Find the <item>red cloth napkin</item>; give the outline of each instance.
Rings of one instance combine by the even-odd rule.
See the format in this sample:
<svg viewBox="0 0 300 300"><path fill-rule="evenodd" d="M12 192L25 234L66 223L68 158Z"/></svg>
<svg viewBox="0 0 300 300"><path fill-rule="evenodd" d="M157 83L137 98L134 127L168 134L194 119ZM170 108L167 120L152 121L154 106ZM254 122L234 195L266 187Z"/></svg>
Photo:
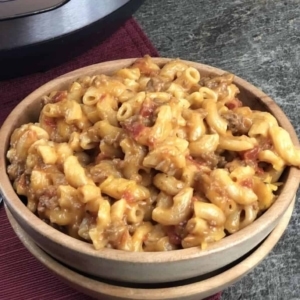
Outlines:
<svg viewBox="0 0 300 300"><path fill-rule="evenodd" d="M54 299L87 300L91 298L72 289L62 282L32 256L21 243L13 231L6 216L3 205L1 205L0 210L0 299L4 300L25 299ZM0 126L12 109L26 96L41 85L58 76L76 69L92 64L116 59L136 57L140 57L146 54L153 56L159 56L157 52L139 26L133 19L129 19L124 25L119 28L116 32L103 42L80 56L60 66L43 73L38 73L15 79L0 82L0 101L1 105L0 114ZM207 299L209 300L220 300L220 293Z"/></svg>

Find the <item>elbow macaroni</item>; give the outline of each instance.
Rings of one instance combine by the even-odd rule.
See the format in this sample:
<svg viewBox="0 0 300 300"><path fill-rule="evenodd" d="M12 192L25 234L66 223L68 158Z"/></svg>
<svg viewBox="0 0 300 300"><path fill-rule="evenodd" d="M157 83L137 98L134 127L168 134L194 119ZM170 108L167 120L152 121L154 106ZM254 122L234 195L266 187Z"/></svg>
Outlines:
<svg viewBox="0 0 300 300"><path fill-rule="evenodd" d="M233 82L233 76L229 74L213 77L201 78L199 71L178 59L167 62L163 67L155 64L149 56L137 60L132 66L119 70L110 76L103 75L87 76L74 81L68 90L52 92L43 98L43 106L38 123L25 124L13 131L7 157L10 162L7 171L17 193L27 197L27 206L42 219L72 236L92 243L97 250L106 247L129 251L166 251L197 246L204 248L210 243L217 241L249 225L275 202L279 179L286 165L300 167L300 150L293 145L290 136L270 113L255 111L245 106L237 99L238 89Z"/></svg>

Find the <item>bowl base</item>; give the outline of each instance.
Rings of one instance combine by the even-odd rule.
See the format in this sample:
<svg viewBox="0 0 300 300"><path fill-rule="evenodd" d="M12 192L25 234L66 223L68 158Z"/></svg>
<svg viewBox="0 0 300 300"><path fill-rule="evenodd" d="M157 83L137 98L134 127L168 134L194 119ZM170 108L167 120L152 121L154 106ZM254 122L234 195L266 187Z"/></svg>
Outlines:
<svg viewBox="0 0 300 300"><path fill-rule="evenodd" d="M294 199L277 226L262 243L242 258L235 262L215 272L179 282L164 283L147 285L143 284L131 284L123 282L118 282L92 277L88 275L79 273L62 264L50 256L34 243L30 237L23 230L11 214L7 207L5 207L7 216L12 227L19 239L32 255L36 257L39 261L58 276L64 282L75 289L81 292L97 299L116 300L123 300L127 299L138 300L169 300L173 299L184 300L198 300L206 298L226 288L242 278L264 259L277 243L287 227L293 212L295 201Z"/></svg>

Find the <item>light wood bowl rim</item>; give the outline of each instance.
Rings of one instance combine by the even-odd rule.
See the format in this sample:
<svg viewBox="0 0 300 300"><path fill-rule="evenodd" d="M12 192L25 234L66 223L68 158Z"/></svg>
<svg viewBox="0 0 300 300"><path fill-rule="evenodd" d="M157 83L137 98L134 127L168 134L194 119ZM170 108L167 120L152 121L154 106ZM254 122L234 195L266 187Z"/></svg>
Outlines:
<svg viewBox="0 0 300 300"><path fill-rule="evenodd" d="M47 93L63 82L70 82L79 77L88 74L94 74L104 72L113 68L119 68L127 66L134 62L137 58L131 58L101 63L85 67L71 72L61 76L43 85L34 91L18 104L6 119L1 128L0 133L0 139L2 142L0 145L0 189L5 202L12 211L18 215L18 217L35 229L38 233L46 237L55 243L67 248L72 248L72 250L95 258L134 263L149 263L158 264L162 262L169 262L189 260L194 258L205 257L232 247L236 247L250 238L255 236L259 232L267 228L283 215L290 204L298 188L300 177L300 170L294 167L290 167L288 179L278 198L272 206L260 217L256 221L239 231L217 242L212 244L205 250L201 250L197 247L190 248L165 252L129 252L112 249L95 250L91 244L75 239L60 232L45 223L29 211L16 194L10 182L6 172L6 165L5 158L6 150L4 146L4 141L10 136L11 128L11 124L16 117L21 115L25 107L29 105L32 101ZM236 75L234 81L238 86L242 86L253 94L265 104L276 117L284 128L289 132L294 143L299 146L298 138L292 125L280 107L268 96L260 90ZM204 70L210 73L222 75L226 71L203 64L182 60L190 65L195 67L200 70ZM164 64L173 58L153 58L154 62L160 64Z"/></svg>

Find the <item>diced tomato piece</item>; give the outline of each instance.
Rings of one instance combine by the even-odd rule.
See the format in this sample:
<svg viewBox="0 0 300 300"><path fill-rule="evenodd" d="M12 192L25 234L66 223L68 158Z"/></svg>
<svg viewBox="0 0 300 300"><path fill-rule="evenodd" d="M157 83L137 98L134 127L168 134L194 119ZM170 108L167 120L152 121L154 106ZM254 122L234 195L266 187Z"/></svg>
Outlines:
<svg viewBox="0 0 300 300"><path fill-rule="evenodd" d="M153 116L155 109L156 111L157 105L153 102L143 102L140 112L140 115L145 118L150 118L148 117Z"/></svg>
<svg viewBox="0 0 300 300"><path fill-rule="evenodd" d="M44 117L43 120L46 126L50 127L54 129L56 127L56 123L54 118L46 117Z"/></svg>
<svg viewBox="0 0 300 300"><path fill-rule="evenodd" d="M239 153L242 158L243 159L247 161L248 160L257 160L258 155L259 151L260 150L258 146L254 147L254 148L249 150L243 151Z"/></svg>
<svg viewBox="0 0 300 300"><path fill-rule="evenodd" d="M130 191L126 191L122 194L122 198L123 198L129 203L130 203L134 202L134 198L132 194L133 193L128 192Z"/></svg>
<svg viewBox="0 0 300 300"><path fill-rule="evenodd" d="M242 106L242 102L238 99L236 98L226 103L225 105L228 109L232 110L234 109Z"/></svg>
<svg viewBox="0 0 300 300"><path fill-rule="evenodd" d="M65 99L67 96L67 91L59 91L51 98L51 102L54 103L56 103L61 101Z"/></svg>
<svg viewBox="0 0 300 300"><path fill-rule="evenodd" d="M246 188L251 188L251 190L253 186L253 182L252 178L248 178L240 182L241 186L248 187Z"/></svg>
<svg viewBox="0 0 300 300"><path fill-rule="evenodd" d="M203 161L194 160L192 156L188 155L187 157L186 155L186 159L195 165L199 170L206 166L206 163Z"/></svg>
<svg viewBox="0 0 300 300"><path fill-rule="evenodd" d="M135 139L139 136L144 129L146 127L140 122L137 121L135 122L124 124L125 129L129 132L131 136Z"/></svg>

